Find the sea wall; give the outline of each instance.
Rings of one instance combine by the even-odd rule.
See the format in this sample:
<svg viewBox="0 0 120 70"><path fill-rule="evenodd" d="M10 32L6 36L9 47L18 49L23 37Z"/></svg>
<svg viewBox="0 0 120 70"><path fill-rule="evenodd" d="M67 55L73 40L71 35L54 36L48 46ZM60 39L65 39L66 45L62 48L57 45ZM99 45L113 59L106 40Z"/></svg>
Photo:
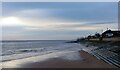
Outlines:
<svg viewBox="0 0 120 70"><path fill-rule="evenodd" d="M97 38L93 38L88 40L95 41L99 41L101 39Z"/></svg>
<svg viewBox="0 0 120 70"><path fill-rule="evenodd" d="M102 39L98 38L93 38L87 40L91 41L120 41L120 37L112 37L110 38L100 38Z"/></svg>
<svg viewBox="0 0 120 70"><path fill-rule="evenodd" d="M111 38L103 38L103 41L120 41L120 37L113 37Z"/></svg>

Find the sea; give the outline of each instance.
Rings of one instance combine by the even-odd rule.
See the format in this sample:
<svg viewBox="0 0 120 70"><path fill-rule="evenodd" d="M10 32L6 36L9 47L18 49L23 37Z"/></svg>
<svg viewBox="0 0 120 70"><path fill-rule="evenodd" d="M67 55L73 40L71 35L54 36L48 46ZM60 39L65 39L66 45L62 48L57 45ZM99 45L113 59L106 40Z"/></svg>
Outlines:
<svg viewBox="0 0 120 70"><path fill-rule="evenodd" d="M81 50L80 44L74 43L65 43L69 41L67 40L24 40L14 41L10 40L12 41L4 41L0 42L2 45L2 54L0 56L2 56L2 60L0 60L0 62L5 62L15 60L28 58L38 56L46 55L50 54L54 54L54 56L58 56L56 57L64 55L65 53L72 54L73 52L77 52ZM80 57L77 56L80 54L76 54L72 56L69 56L66 58L70 59L75 60Z"/></svg>
<svg viewBox="0 0 120 70"><path fill-rule="evenodd" d="M112 64L118 67L120 67L120 59L119 61L120 56L119 54L120 46L116 44L114 45L109 45L110 43L108 44L107 42L106 44L104 43L99 45L99 44L95 46L94 44L92 45L90 45L90 44L86 42L85 44L79 43L69 43L68 44L69 40L19 40L15 41L11 40L12 41L8 40L10 41L1 41L0 44L1 44L0 49L1 54L0 55L3 58L0 61L0 65L2 62L2 66L5 67L16 67L22 65L20 64L35 62L42 61L52 58L58 58L58 57L62 59L69 60L82 60L82 56L81 58L79 51L82 50L83 50L95 56L100 59L101 59L110 64ZM16 65L18 66L13 66Z"/></svg>

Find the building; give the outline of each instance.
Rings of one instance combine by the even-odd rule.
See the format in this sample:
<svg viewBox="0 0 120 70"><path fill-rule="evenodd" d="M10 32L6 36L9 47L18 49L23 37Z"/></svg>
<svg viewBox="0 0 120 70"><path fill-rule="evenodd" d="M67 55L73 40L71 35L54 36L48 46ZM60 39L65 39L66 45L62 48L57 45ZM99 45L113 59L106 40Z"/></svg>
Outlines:
<svg viewBox="0 0 120 70"><path fill-rule="evenodd" d="M120 31L116 31L108 30L104 32L104 34L103 32L101 36L103 41L120 41Z"/></svg>
<svg viewBox="0 0 120 70"><path fill-rule="evenodd" d="M117 31L107 30L101 34L97 33L95 35L91 36L89 35L86 40L95 41L120 41L120 31Z"/></svg>
<svg viewBox="0 0 120 70"><path fill-rule="evenodd" d="M102 32L102 37L104 38L108 37L106 38L115 37L120 37L120 31L114 31L109 30L105 31L103 34Z"/></svg>

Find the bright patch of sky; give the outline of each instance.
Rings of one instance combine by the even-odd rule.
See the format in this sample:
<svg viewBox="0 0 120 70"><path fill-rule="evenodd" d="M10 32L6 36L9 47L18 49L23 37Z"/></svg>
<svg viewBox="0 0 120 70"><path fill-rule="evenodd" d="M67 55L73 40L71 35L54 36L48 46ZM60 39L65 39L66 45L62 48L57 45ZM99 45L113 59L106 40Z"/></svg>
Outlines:
<svg viewBox="0 0 120 70"><path fill-rule="evenodd" d="M77 39L75 38L86 36L90 34L94 34L96 32L101 32L102 30L106 30L106 28L108 28L113 29L113 30L118 28L117 18L118 12L118 3L116 2L72 2L74 3L70 2L4 2L2 7L3 9L3 18L1 18L3 21L3 32L2 32L4 41L5 40L30 40L66 40Z"/></svg>

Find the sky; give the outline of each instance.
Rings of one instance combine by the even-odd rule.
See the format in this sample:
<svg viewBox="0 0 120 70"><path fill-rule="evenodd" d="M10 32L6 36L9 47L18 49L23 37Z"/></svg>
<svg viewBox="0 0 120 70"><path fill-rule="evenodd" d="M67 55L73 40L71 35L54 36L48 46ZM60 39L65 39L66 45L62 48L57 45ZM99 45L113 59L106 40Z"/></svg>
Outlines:
<svg viewBox="0 0 120 70"><path fill-rule="evenodd" d="M0 19L2 19L2 35L3 40L72 40L81 37L83 37L94 34L97 32L101 32L100 33L106 30L107 28L112 29L114 30L118 28L118 7L118 3L116 2L3 2L2 5L2 18L1 17Z"/></svg>

